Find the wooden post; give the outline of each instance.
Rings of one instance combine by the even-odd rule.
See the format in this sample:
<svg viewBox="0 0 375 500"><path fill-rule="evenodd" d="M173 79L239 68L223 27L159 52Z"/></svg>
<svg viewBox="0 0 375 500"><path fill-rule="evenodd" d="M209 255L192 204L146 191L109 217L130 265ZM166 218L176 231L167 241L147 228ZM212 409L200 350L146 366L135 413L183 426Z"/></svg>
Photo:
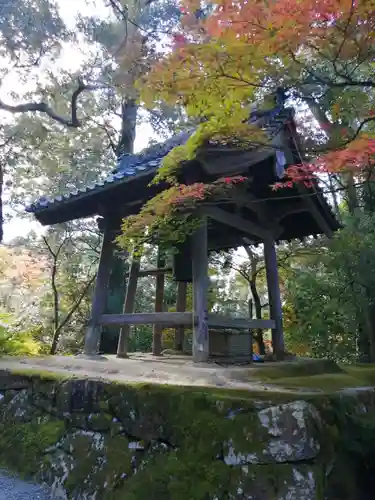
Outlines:
<svg viewBox="0 0 375 500"><path fill-rule="evenodd" d="M133 257L130 269L123 311L124 314L134 312L136 291L138 282L138 277L140 269L140 262ZM130 330L131 324L126 324L121 328L120 333L117 351L117 357L122 358L126 358L128 351L128 341Z"/></svg>
<svg viewBox="0 0 375 500"><path fill-rule="evenodd" d="M269 301L270 319L275 320L275 326L272 330L272 342L274 353L277 359L283 359L284 353L284 342L282 316L282 308L279 284L278 267L275 243L271 236L264 240L264 253L266 268L267 284Z"/></svg>
<svg viewBox="0 0 375 500"><path fill-rule="evenodd" d="M201 225L192 237L192 261L193 283L193 295L195 324L193 330L193 362L204 362L208 360L209 354L208 316L208 308L207 295L209 282L208 275L208 254L207 231L207 218L203 216Z"/></svg>
<svg viewBox="0 0 375 500"><path fill-rule="evenodd" d="M112 244L113 234L109 229L104 229L103 239L97 274L91 309L91 315L86 332L85 341L84 354L87 356L94 356L98 354L99 345L100 341L101 327L98 323L98 319L103 313L107 303L109 282L111 269L111 261L113 253L113 242Z"/></svg>
<svg viewBox="0 0 375 500"><path fill-rule="evenodd" d="M176 312L186 312L187 290L187 282L177 282L177 295L176 308ZM185 329L183 325L179 325L176 329L175 334L175 340L174 347L176 351L183 351Z"/></svg>
<svg viewBox="0 0 375 500"><path fill-rule="evenodd" d="M155 313L163 312L164 296L165 274L164 273L160 274L157 274L156 278L155 301ZM160 356L162 351L162 337L163 325L153 324L153 338L152 353L156 356ZM165 267L165 260L159 248L157 259L157 268L159 269Z"/></svg>
<svg viewBox="0 0 375 500"><path fill-rule="evenodd" d="M107 303L105 309L104 314L121 314L122 312L126 294L127 268L128 266L124 259L126 255L124 251L120 258L115 251L111 261L111 270L108 287ZM113 325L102 325L101 331L99 351L105 355L108 354L116 354L117 350L118 342L120 331L120 327Z"/></svg>

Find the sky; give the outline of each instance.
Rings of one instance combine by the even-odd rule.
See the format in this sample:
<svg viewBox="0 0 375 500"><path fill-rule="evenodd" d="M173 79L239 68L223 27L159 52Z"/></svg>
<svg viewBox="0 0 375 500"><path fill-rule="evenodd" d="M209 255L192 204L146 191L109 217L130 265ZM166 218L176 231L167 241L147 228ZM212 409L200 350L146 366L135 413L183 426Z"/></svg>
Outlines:
<svg viewBox="0 0 375 500"><path fill-rule="evenodd" d="M68 27L74 27L75 21L77 15L89 15L94 13L106 17L108 12L104 5L102 0L57 0L61 15ZM5 221L4 226L4 244L19 236L26 236L31 229L41 233L45 229L36 221L28 217L26 219L14 217L9 221ZM154 137L151 126L147 124L143 124L138 127L134 146L135 152L138 152L146 147L151 137ZM73 70L79 65L82 60L82 56L70 47L66 45L59 63L62 66ZM2 83L1 90L1 97L7 96L7 102L12 102L11 98L9 94L12 90L18 91L21 84L18 82L16 77L11 77ZM6 113L1 116L6 119Z"/></svg>

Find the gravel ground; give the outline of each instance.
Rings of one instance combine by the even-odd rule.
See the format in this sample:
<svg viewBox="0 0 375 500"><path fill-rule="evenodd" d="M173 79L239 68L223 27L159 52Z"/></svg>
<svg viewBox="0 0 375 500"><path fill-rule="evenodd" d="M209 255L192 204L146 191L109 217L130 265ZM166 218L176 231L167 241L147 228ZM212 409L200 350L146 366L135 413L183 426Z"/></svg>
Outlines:
<svg viewBox="0 0 375 500"><path fill-rule="evenodd" d="M19 479L3 471L0 471L0 500L51 500L52 496L42 487Z"/></svg>

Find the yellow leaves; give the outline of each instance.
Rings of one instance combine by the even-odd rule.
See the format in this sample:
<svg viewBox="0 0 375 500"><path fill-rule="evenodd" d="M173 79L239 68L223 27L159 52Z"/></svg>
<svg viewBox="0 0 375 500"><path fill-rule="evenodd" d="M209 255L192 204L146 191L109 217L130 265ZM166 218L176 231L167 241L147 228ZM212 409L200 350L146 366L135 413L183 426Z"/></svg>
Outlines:
<svg viewBox="0 0 375 500"><path fill-rule="evenodd" d="M251 100L257 88L260 84L261 74L257 77L254 68L264 68L266 63L264 57L260 54L256 57L241 40L237 40L230 45L224 46L222 42L212 40L204 44L191 44L167 56L167 60L157 64L143 81L138 83L138 87L141 88L141 98L147 106L152 107L161 100L171 104L183 104L189 116L197 117L217 115L218 111L222 113L224 108L229 111L233 108L233 103L241 103Z"/></svg>
<svg viewBox="0 0 375 500"><path fill-rule="evenodd" d="M163 160L162 166L158 171L151 184L156 184L162 181L166 181L170 184L174 184L177 182L175 175L182 162L192 158L189 149L190 148L185 145L175 147Z"/></svg>

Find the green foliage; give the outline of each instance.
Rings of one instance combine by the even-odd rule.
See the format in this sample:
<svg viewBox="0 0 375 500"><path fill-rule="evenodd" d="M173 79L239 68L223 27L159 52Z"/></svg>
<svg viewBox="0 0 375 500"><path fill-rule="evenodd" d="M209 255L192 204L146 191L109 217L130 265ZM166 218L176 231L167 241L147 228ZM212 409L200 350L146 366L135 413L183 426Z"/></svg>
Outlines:
<svg viewBox="0 0 375 500"><path fill-rule="evenodd" d="M294 318L288 324L288 334L293 343L304 342L308 345L308 354L315 357L325 357L336 360L353 361L362 354L362 344L368 345L372 343L374 323L370 316L375 300L375 277L372 270L375 259L375 216L370 213L347 217L346 226L328 244L313 253L303 267L289 269L289 277L286 282L286 296L289 312ZM372 354L364 352L368 356Z"/></svg>
<svg viewBox="0 0 375 500"><path fill-rule="evenodd" d="M248 111L245 108L232 113L225 122L218 118L212 119L211 121L202 123L196 127L195 131L189 138L185 144L174 148L163 160L162 165L154 179L153 183L164 181L171 183L177 183L176 176L183 162L195 159L199 153L200 148L210 142L218 142L223 145L228 144L234 144L239 148L245 149L251 147L255 141L261 142L266 140L264 132L246 123L241 126L239 116L246 120ZM236 121L234 123L234 116Z"/></svg>
<svg viewBox="0 0 375 500"><path fill-rule="evenodd" d="M134 328L129 338L128 347L129 352L150 352L152 348L152 327L149 325L142 325Z"/></svg>
<svg viewBox="0 0 375 500"><path fill-rule="evenodd" d="M159 193L143 205L139 213L128 217L124 220L121 228L122 232L116 240L120 247L141 255L144 243L151 243L156 239L158 244L166 250L175 249L178 244L183 242L194 233L201 223L201 219L195 215L196 210L199 206L219 200L226 200L234 189L242 189L236 185L243 183L247 179L241 176L219 178L210 184L201 183L173 185Z"/></svg>
<svg viewBox="0 0 375 500"><path fill-rule="evenodd" d="M67 30L65 25L59 14L57 7L54 1L46 0L12 0L14 1L3 1L0 16L0 32L2 36L2 53L5 53L14 62L18 62L18 58L26 56L28 58L23 60L24 64L37 60L37 54L42 54L48 52L49 50L59 48L64 40L67 36Z"/></svg>
<svg viewBox="0 0 375 500"><path fill-rule="evenodd" d="M2 313L0 316L0 355L37 355L41 353L43 348L42 344L35 339L32 331L23 331L13 326L14 322L9 314Z"/></svg>

